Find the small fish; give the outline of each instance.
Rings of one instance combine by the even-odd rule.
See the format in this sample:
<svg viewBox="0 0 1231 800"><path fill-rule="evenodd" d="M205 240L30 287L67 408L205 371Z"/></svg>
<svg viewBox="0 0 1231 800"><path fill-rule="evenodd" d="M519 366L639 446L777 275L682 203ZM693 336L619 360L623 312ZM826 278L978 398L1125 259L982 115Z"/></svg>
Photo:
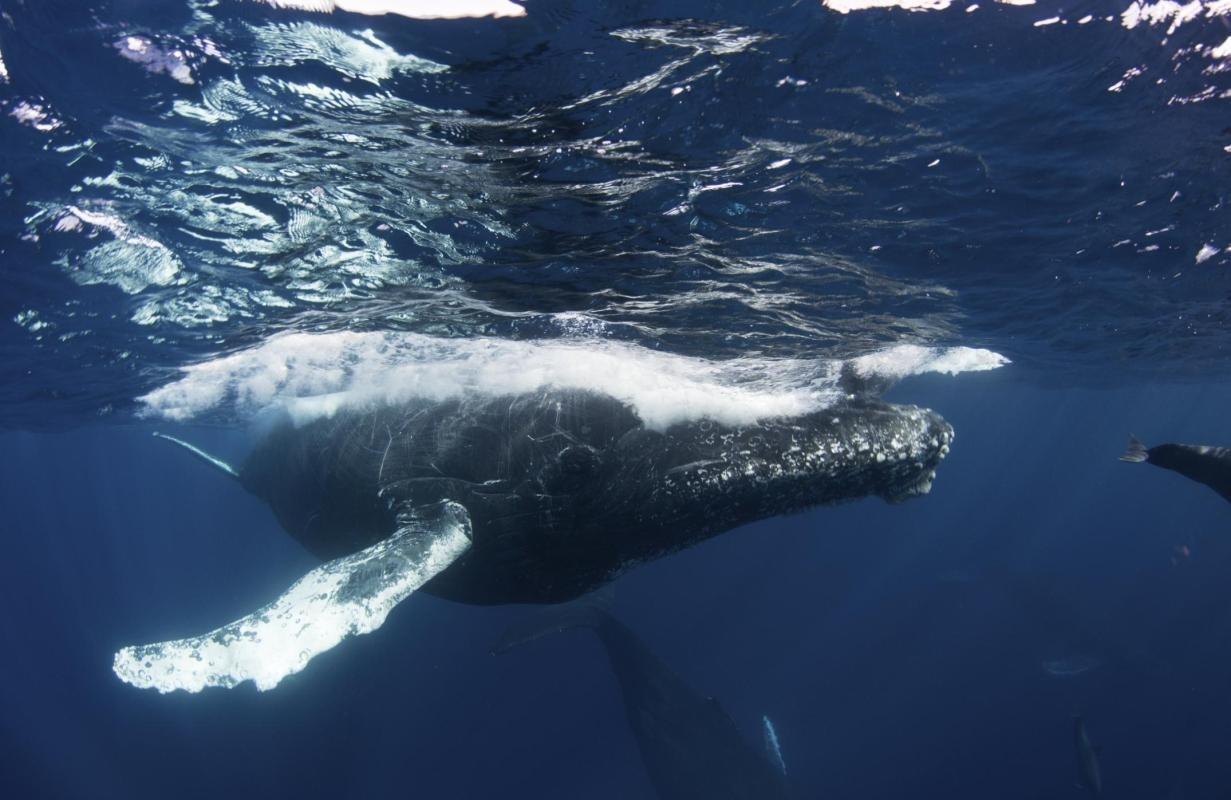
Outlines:
<svg viewBox="0 0 1231 800"><path fill-rule="evenodd" d="M1093 745L1090 740L1082 717L1074 715L1074 739L1079 775L1079 785L1088 790L1092 797L1097 798L1102 796L1102 786L1101 771L1098 757L1102 747Z"/></svg>
<svg viewBox="0 0 1231 800"><path fill-rule="evenodd" d="M1148 448L1134 436L1130 436L1128 447L1119 460L1137 463L1144 462L1177 472L1190 479L1208 486L1227 500L1231 502L1231 448L1200 446L1170 443Z"/></svg>

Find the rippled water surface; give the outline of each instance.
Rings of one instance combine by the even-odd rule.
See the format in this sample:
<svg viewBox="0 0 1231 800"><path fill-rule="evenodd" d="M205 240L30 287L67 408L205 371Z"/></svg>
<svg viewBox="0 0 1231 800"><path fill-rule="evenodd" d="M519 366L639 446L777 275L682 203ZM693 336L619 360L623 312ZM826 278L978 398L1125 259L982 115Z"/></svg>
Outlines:
<svg viewBox="0 0 1231 800"><path fill-rule="evenodd" d="M1011 5L991 3L922 11L797 3L536 2L524 17L443 21L306 12L235 0L164 3L9 0L0 21L0 147L4 418L13 425L131 412L134 399L175 376L176 368L257 344L282 331L405 331L440 337L608 339L706 358L792 359L848 356L903 342L987 347L1050 379L1104 382L1144 375L1201 376L1227 357L1230 244L1223 201L1227 172L1228 27L1221 6Z"/></svg>

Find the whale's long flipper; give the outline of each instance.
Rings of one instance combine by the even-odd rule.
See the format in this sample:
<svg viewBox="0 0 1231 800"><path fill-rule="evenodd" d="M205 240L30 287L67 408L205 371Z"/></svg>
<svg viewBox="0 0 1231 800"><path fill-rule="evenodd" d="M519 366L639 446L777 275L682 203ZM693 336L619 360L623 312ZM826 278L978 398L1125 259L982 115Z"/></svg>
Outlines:
<svg viewBox="0 0 1231 800"><path fill-rule="evenodd" d="M211 455L203 450L189 443L175 437L154 431L153 436L169 441L185 449L205 463L234 479L240 478L238 472L228 463Z"/></svg>
<svg viewBox="0 0 1231 800"><path fill-rule="evenodd" d="M140 688L153 688L165 693L179 688L194 693L208 686L230 687L251 679L260 691L272 688L287 676L302 670L311 659L350 636L371 632L381 626L392 608L462 555L471 544L470 518L463 506L446 501L438 515L429 520L409 515L399 516L399 529L390 537L366 549L321 565L304 576L272 604L203 636L121 649L116 655L113 669L122 680Z"/></svg>

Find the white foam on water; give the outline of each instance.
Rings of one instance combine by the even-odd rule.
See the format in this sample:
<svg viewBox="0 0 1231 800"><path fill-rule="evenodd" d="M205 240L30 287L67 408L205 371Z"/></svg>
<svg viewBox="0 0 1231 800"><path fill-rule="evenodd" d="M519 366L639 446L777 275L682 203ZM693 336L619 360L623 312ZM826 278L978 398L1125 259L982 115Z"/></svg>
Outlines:
<svg viewBox="0 0 1231 800"><path fill-rule="evenodd" d="M939 348L916 345L899 345L882 351L852 359L851 363L860 375L868 377L878 376L898 379L925 373L935 373L952 375L996 369L1011 363L1006 357L986 349L963 347Z"/></svg>
<svg viewBox="0 0 1231 800"><path fill-rule="evenodd" d="M21 123L29 126L40 132L48 133L57 129L63 125L62 121L53 115L49 109L37 103L31 103L23 100L15 103L9 111L9 115Z"/></svg>
<svg viewBox="0 0 1231 800"><path fill-rule="evenodd" d="M848 14L852 12L878 8L899 8L910 11L938 11L950 8L951 0L823 0L823 4L829 9L842 14Z"/></svg>
<svg viewBox="0 0 1231 800"><path fill-rule="evenodd" d="M523 7L507 0L262 0L273 7L324 12L341 11L369 15L397 15L417 19L450 19L480 17L515 17L524 16L526 12Z"/></svg>
<svg viewBox="0 0 1231 800"><path fill-rule="evenodd" d="M153 74L166 74L176 81L186 85L192 85L194 81L191 69L187 62L189 55L182 49L173 47L169 49L160 46L148 37L132 35L121 38L112 44L122 57L140 65Z"/></svg>
<svg viewBox="0 0 1231 800"><path fill-rule="evenodd" d="M111 214L70 206L55 220L54 231L61 233L72 233L84 231L87 226L106 231L114 238L94 246L83 254L63 264L71 278L82 285L111 284L130 294L137 294L153 286L167 286L184 281L182 265L174 253L160 242L136 232L123 220Z"/></svg>
<svg viewBox="0 0 1231 800"><path fill-rule="evenodd" d="M1171 35L1182 26L1203 16L1210 19L1231 14L1231 0L1214 0L1210 3L1203 0L1192 0L1186 3L1180 3L1173 0L1161 0L1152 3L1135 0L1121 15L1121 24L1126 28L1131 29L1143 24L1154 26L1168 24L1167 35Z"/></svg>
<svg viewBox="0 0 1231 800"><path fill-rule="evenodd" d="M384 332L283 333L251 348L183 368L181 378L140 397L146 415L181 421L212 414L252 418L269 410L284 409L298 425L348 409L418 399L437 401L468 395L520 394L548 388L586 389L606 394L628 404L648 427L660 430L690 419L709 418L727 425L742 425L773 417L794 416L823 408L840 398L839 380L845 361L742 358L716 361L659 352L631 344L598 339L515 341L492 338L443 339L420 334ZM855 359L851 363L860 375L897 379L926 372L956 373L997 368L1009 361L995 352L965 347L943 348L902 345Z"/></svg>
<svg viewBox="0 0 1231 800"><path fill-rule="evenodd" d="M136 233L121 219L111 214L84 209L77 206L67 206L56 222L55 229L60 232L80 231L82 225L88 225L108 231L117 239L132 244L157 249L167 249L164 245L155 240Z"/></svg>
<svg viewBox="0 0 1231 800"><path fill-rule="evenodd" d="M115 656L113 670L120 679L139 688L152 688L162 693L178 690L196 693L209 686L232 687L250 679L261 692L275 687L283 678L301 671L311 659L349 637L368 633L380 627L393 607L456 560L470 545L469 518L461 507L451 504L440 520L430 525L412 524L372 547L327 563L309 572L274 602L249 615L205 635L148 645L122 648Z"/></svg>
<svg viewBox="0 0 1231 800"><path fill-rule="evenodd" d="M181 263L169 249L123 239L116 239L95 246L85 253L65 264L70 278L82 285L110 284L131 295L136 295L152 287L172 285L183 281Z"/></svg>
<svg viewBox="0 0 1231 800"><path fill-rule="evenodd" d="M914 12L947 10L952 4L953 0L821 0L823 5L833 11L844 14L872 9L895 8ZM1023 6L1034 5L1037 0L995 0L998 4L1005 5ZM969 13L979 9L977 3L965 7L965 12Z"/></svg>
<svg viewBox="0 0 1231 800"><path fill-rule="evenodd" d="M1221 248L1208 243L1205 243L1200 249L1196 255L1195 260L1195 264L1201 264L1213 257L1221 252Z"/></svg>
<svg viewBox="0 0 1231 800"><path fill-rule="evenodd" d="M307 62L315 61L347 76L377 84L399 73L438 73L448 70L445 65L412 55L403 55L379 38L371 30L349 33L333 26L304 22L274 23L249 28L258 41L253 57L260 66L293 66Z"/></svg>

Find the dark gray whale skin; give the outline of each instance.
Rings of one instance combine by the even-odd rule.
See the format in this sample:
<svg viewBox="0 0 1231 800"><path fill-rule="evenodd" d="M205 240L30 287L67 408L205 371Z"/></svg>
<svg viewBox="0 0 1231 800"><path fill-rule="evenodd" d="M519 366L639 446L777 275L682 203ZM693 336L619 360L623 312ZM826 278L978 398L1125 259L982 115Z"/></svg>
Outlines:
<svg viewBox="0 0 1231 800"><path fill-rule="evenodd" d="M651 651L635 633L609 613L583 600L548 612L547 619L509 628L492 650L497 654L545 635L583 627L592 631L603 645L621 691L630 728L638 744L645 765L660 800L785 800L790 796L785 774L773 765L768 754L751 745L716 699L697 693Z"/></svg>
<svg viewBox="0 0 1231 800"><path fill-rule="evenodd" d="M1143 462L1176 472L1185 477L1208 486L1225 499L1231 502L1231 448L1216 447L1168 443L1148 448L1133 436L1122 460L1132 462Z"/></svg>
<svg viewBox="0 0 1231 800"><path fill-rule="evenodd" d="M312 553L325 560L357 552L393 534L399 513L448 500L462 504L471 516L473 544L465 554L422 588L443 598L474 604L553 603L573 599L607 582L629 566L667 554L754 520L872 495L895 501L925 492L952 439L952 428L935 412L860 398L816 413L732 428L706 419L677 424L662 432L645 427L631 408L611 396L580 390L546 390L517 396L473 396L439 402L417 401L344 412L297 427L286 421L272 427L238 472L242 485L268 502L283 527Z"/></svg>

